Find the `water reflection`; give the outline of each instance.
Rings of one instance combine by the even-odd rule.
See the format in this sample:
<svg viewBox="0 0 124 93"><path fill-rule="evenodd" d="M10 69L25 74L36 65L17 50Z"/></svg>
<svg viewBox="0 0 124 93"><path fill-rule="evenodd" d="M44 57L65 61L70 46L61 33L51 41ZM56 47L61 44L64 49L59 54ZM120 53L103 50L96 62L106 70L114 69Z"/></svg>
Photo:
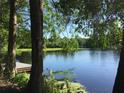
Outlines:
<svg viewBox="0 0 124 93"><path fill-rule="evenodd" d="M54 51L56 52L49 51L51 52L44 52L44 59L46 56L53 55L58 58L59 57L61 56L62 57L65 59L67 59L69 57L73 58L73 57L76 52L71 52L67 53L69 52L59 51Z"/></svg>
<svg viewBox="0 0 124 93"><path fill-rule="evenodd" d="M57 58L61 57L60 56L64 58L65 60L69 58L73 58L73 57L75 53L76 52L70 52L68 53L63 51L59 52L61 51L57 51L53 52L44 52L43 58L45 59L45 57L49 56L53 56ZM25 63L30 63L31 65L31 52L23 52L19 55L17 55L17 58L20 62Z"/></svg>

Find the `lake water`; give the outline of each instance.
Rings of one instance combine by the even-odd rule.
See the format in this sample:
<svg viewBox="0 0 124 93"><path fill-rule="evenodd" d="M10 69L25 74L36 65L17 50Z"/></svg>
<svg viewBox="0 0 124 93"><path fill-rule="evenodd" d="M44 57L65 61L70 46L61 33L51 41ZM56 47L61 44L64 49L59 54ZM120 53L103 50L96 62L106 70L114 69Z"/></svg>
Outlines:
<svg viewBox="0 0 124 93"><path fill-rule="evenodd" d="M44 70L49 69L51 69L55 71L62 71L72 69L73 75L74 80L81 83L81 84L85 85L85 86L89 92L90 93L111 93L114 82L115 77L119 59L119 55L117 54L113 51L108 51L90 50L81 50L83 51L78 51L74 53L70 53L56 52L51 52L45 53L44 58Z"/></svg>

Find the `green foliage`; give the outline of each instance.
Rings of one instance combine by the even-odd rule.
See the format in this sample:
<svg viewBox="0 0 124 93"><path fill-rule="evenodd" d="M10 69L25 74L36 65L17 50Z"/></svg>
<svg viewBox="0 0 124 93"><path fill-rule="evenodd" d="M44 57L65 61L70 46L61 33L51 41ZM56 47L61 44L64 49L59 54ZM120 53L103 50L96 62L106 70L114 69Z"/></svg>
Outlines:
<svg viewBox="0 0 124 93"><path fill-rule="evenodd" d="M78 49L79 45L76 39L71 38L71 39L64 38L64 41L62 43L62 47L64 51L74 51Z"/></svg>
<svg viewBox="0 0 124 93"><path fill-rule="evenodd" d="M56 74L51 70L49 72L49 76L46 76L44 82L45 86L44 84L45 88L44 87L45 91L44 89L45 93L67 93L65 92L61 92L62 88L63 90L63 85L59 84L58 85L58 81L55 79L54 75ZM63 72L59 72L59 75L61 73L62 74L66 74ZM62 80L65 81L66 83L66 80ZM57 73L58 75L58 72ZM46 89L47 89L47 90L46 91Z"/></svg>
<svg viewBox="0 0 124 93"><path fill-rule="evenodd" d="M5 29L0 29L0 51L7 48L7 43L8 37L7 39L8 33Z"/></svg>
<svg viewBox="0 0 124 93"><path fill-rule="evenodd" d="M62 39L58 36L57 35L53 35L51 38L43 40L45 41L45 48L61 48L61 43Z"/></svg>
<svg viewBox="0 0 124 93"><path fill-rule="evenodd" d="M63 15L67 16L71 16L69 15L73 16L75 12L75 10L76 10L80 11L78 13L78 15L83 17L84 16L88 17L86 16L90 15L91 15L91 16L97 13L97 11L100 11L101 6L100 8L101 2L98 0L87 0L89 1L85 0L58 0L60 1L56 1L55 4L57 6L55 6L62 14L63 12Z"/></svg>
<svg viewBox="0 0 124 93"><path fill-rule="evenodd" d="M50 72L50 76L49 77L45 77L44 80L44 93L60 93L58 89L55 87L55 82L56 84L57 80L55 80L55 78L53 74L52 69Z"/></svg>
<svg viewBox="0 0 124 93"><path fill-rule="evenodd" d="M48 48L63 48L64 51L69 51L67 52L71 51L74 51L78 49L79 47L79 43L77 39L75 38L71 38L63 37L65 38L55 37L51 37L53 38L45 39L45 47Z"/></svg>
<svg viewBox="0 0 124 93"><path fill-rule="evenodd" d="M123 30L122 28L123 27L117 26L122 24L117 21L119 20L117 20L112 23L111 24L112 27L111 27L109 32L108 35L109 40L110 44L109 42L110 45L109 46L114 49L120 50L121 48L122 38L123 32L122 34Z"/></svg>
<svg viewBox="0 0 124 93"><path fill-rule="evenodd" d="M95 28L95 32L94 30L93 32L90 36L90 37L87 41L86 43L87 47L92 48L108 49L117 49L119 50L121 46L122 36L122 29L120 25L121 25L120 21L114 20L116 21L114 21L108 24L110 25L106 26L105 26L101 24L102 25L98 24L96 25L100 27Z"/></svg>
<svg viewBox="0 0 124 93"><path fill-rule="evenodd" d="M8 10L9 7L8 0L3 0L1 1L0 2L0 30L2 28L7 29L8 28L9 18L9 8Z"/></svg>
<svg viewBox="0 0 124 93"><path fill-rule="evenodd" d="M80 90L84 92L82 93L87 93L85 87L84 87L78 83L75 83L71 82L67 79L63 79L62 81L58 80L55 79L54 74L56 74L51 70L50 69L49 76L46 76L44 82L45 86L44 87L44 93L77 93L77 90ZM61 75L59 74L63 74L66 75L64 74L69 74L68 70L67 72L60 71L55 73L58 74Z"/></svg>
<svg viewBox="0 0 124 93"><path fill-rule="evenodd" d="M54 5L52 1L46 0L44 2L44 14L43 18L44 20L43 24L44 28L44 38L52 37L50 38L54 37L53 38L59 37L59 34L65 30L66 24L66 18L65 20L61 13L58 13L56 9L55 10Z"/></svg>
<svg viewBox="0 0 124 93"><path fill-rule="evenodd" d="M17 47L20 48L30 48L31 46L31 32L25 29L20 29L17 33Z"/></svg>
<svg viewBox="0 0 124 93"><path fill-rule="evenodd" d="M122 28L118 28L114 23L114 22L119 20L119 22L123 23L123 19L124 9L123 4L124 4L122 0L116 1L118 0L112 1L114 2L103 0L88 0L90 1L84 0L63 0L55 1L57 0L48 1L50 0L45 0L44 3L44 43L44 47L49 48L61 48L63 47L65 51L72 50L75 48L79 47L98 48L104 49L109 48L120 48L120 45L122 37ZM17 7L16 5L18 22L17 43L17 47L20 48L30 48L31 46L31 34L29 30L29 24L30 26L29 19L29 5L27 1L23 1L17 0ZM0 40L1 46L0 44L0 49L7 48L7 35L5 35L7 31L4 31L8 29L9 11L8 0L2 0L4 1L0 1ZM60 33L61 34L66 31L66 27L69 23L74 24L76 24L75 29L75 33L74 34L83 32L83 34L90 37L90 39L89 40L77 39L77 37L74 41L74 39L70 40L65 38L61 39ZM112 18L111 15L113 15L117 17L118 18ZM75 43L78 42L78 44Z"/></svg>
<svg viewBox="0 0 124 93"><path fill-rule="evenodd" d="M9 4L8 0L4 0L0 1L0 49L7 48L8 33L9 19ZM17 35L17 38L21 39L22 40L19 40L17 40L17 42L18 46L22 46L21 45L18 44L22 44L23 47L24 46L28 47L26 45L28 44L29 47L31 44L29 46L29 43L25 41L28 40L26 41L30 41L30 38L27 37L31 36L29 34L27 35L22 34L22 33L26 33L26 31L24 31L26 27L23 27L25 23L25 19L24 16L26 16L25 13L26 8L28 5L28 1L24 0L26 1L22 1L18 0L16 2L16 10L17 16L18 30L23 29L24 32L18 31L21 33L16 33L21 35ZM25 43L26 44L22 43L22 41L27 43ZM24 40L23 41L22 39L26 39Z"/></svg>
<svg viewBox="0 0 124 93"><path fill-rule="evenodd" d="M74 23L72 24L76 24L75 31L80 33L84 32L82 33L90 38L88 40L86 43L86 47L91 48L98 48L105 49L110 48L115 49L120 47L120 42L122 39L122 27L119 28L115 23L115 21L120 21L118 22L123 23L124 8L123 6L124 4L122 0L109 1L105 0L88 0L90 1L84 0L64 0L58 0L60 1L55 1L55 6L58 10L61 13L65 16L67 16L70 21ZM120 24L121 26L123 25L121 24Z"/></svg>
<svg viewBox="0 0 124 93"><path fill-rule="evenodd" d="M14 83L19 85L21 87L26 87L27 84L29 80L29 74L25 73L20 73L16 74L16 76L12 79L12 83L13 81Z"/></svg>
<svg viewBox="0 0 124 93"><path fill-rule="evenodd" d="M89 40L86 38L82 38L78 36L75 37L75 38L77 41L79 45L79 48L88 48L88 45L87 47L86 42Z"/></svg>
<svg viewBox="0 0 124 93"><path fill-rule="evenodd" d="M61 74L65 74L63 75L68 74L70 73L68 71L66 72L59 72L61 71L57 72L54 72L51 70L50 69L49 74L48 76L43 76L44 82L43 90L44 88L44 93L68 93L68 91L75 91L79 90L80 87L81 91L83 88L83 91L87 90L84 88L79 84L74 84L74 86L73 86L69 83L72 83L67 79L65 79L61 81L56 80L54 76L56 74L54 73L58 74L57 73ZM20 73L16 74L16 75L12 80L13 83L17 84L21 87L26 87L27 84L29 80L29 77L30 75L26 73ZM68 70L71 71L73 69ZM74 93L76 92L71 92ZM86 93L87 93L87 92L83 92Z"/></svg>

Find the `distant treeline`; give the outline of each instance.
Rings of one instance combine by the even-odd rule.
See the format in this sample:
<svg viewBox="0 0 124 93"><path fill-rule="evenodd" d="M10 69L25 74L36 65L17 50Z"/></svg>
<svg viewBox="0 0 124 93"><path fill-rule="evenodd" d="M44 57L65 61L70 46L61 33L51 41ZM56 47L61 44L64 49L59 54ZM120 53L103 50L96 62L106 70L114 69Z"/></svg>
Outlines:
<svg viewBox="0 0 124 93"><path fill-rule="evenodd" d="M103 36L105 37L90 36L89 38L82 38L78 36L71 38L65 37L61 38L60 36L55 37L51 37L47 38L44 37L44 48L63 48L65 50L74 50L78 48L91 48L96 49L94 48L105 49L118 49L119 51L121 44L121 36L116 37L118 36L116 35L117 36L112 38L108 37ZM31 48L31 33L32 32L28 31L21 30L17 32L17 47L20 48ZM0 46L3 48L6 48L7 46L7 31L3 30L1 30L0 38L0 42L2 42Z"/></svg>

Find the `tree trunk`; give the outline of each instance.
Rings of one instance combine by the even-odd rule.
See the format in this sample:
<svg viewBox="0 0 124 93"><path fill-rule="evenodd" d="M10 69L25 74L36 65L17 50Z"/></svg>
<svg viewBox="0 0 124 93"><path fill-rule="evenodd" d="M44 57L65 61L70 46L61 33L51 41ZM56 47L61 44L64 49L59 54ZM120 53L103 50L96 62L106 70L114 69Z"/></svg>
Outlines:
<svg viewBox="0 0 124 93"><path fill-rule="evenodd" d="M30 0L30 9L31 25L31 30L32 46L32 65L30 78L28 88L28 92L31 93L43 93L42 90L43 90L42 86L43 82L41 81L43 81L42 77L43 67L43 16L42 5L41 7L42 3L41 0Z"/></svg>
<svg viewBox="0 0 124 93"><path fill-rule="evenodd" d="M6 63L6 67L5 70L6 76L10 77L8 78L15 76L15 71L16 63L15 65L16 57L16 26L17 22L16 13L16 0L9 0L10 10L9 26L9 30L8 43L8 59Z"/></svg>
<svg viewBox="0 0 124 93"><path fill-rule="evenodd" d="M113 89L113 93L124 93L124 29L123 31L123 36L122 47L120 55L120 59L118 68L116 77L115 82Z"/></svg>

